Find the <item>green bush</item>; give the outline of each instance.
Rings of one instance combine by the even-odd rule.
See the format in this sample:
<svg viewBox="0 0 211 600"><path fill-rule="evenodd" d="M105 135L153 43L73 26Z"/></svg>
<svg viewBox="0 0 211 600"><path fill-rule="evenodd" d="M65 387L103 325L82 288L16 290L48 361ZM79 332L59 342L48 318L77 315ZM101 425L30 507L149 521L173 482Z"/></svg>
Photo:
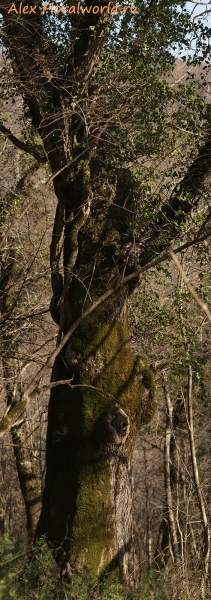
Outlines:
<svg viewBox="0 0 211 600"><path fill-rule="evenodd" d="M16 583L19 575L22 570L22 565L25 560L25 548L21 540L13 541L7 533L2 537L0 537L0 596L1 600L10 600L17 597L16 588L15 582Z"/></svg>
<svg viewBox="0 0 211 600"><path fill-rule="evenodd" d="M6 533L0 540L0 600L21 600L30 599L46 600L46 597L51 598L56 598L53 587L53 582L49 575L49 570L53 560L52 552L48 547L44 538L37 539L32 547L27 546L26 542L22 540L14 540Z"/></svg>
<svg viewBox="0 0 211 600"><path fill-rule="evenodd" d="M26 543L21 540L14 540L7 534L0 538L0 600L120 600L152 600L167 600L167 596L163 586L162 580L158 574L151 572L145 576L137 590L132 589L118 579L118 577L108 573L98 585L94 586L90 583L88 576L84 573L83 574L73 573L71 581L62 583L52 572L52 565L54 561L51 549L50 550L44 537L40 538L30 548Z"/></svg>

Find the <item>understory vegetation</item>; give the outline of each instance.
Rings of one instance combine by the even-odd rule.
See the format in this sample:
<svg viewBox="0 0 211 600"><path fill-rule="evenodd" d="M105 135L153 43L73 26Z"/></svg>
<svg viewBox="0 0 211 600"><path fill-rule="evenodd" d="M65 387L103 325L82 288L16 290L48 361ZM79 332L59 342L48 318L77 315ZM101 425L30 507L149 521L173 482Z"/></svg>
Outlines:
<svg viewBox="0 0 211 600"><path fill-rule="evenodd" d="M1 538L0 549L0 594L1 600L44 600L48 598L55 600L152 600L168 600L171 587L171 573L169 577L169 581L164 579L163 575L151 569L143 578L141 583L134 589L122 581L117 576L109 574L105 575L101 582L94 586L89 581L88 574L71 573L71 582L66 583L59 580L59 570L56 564L52 559L52 552L48 547L43 537L35 543L29 559L29 551L26 544L23 540L13 540L6 534Z"/></svg>

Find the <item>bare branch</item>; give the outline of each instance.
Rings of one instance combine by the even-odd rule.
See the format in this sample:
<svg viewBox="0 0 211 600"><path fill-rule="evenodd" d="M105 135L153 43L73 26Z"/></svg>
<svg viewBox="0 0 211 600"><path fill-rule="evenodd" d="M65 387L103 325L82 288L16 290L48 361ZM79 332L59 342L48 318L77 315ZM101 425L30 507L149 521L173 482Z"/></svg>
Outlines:
<svg viewBox="0 0 211 600"><path fill-rule="evenodd" d="M108 397L116 404L123 406L121 402L111 394L95 386L88 384L72 384L73 378L66 380L60 380L52 383L48 385L43 385L39 390L40 395L41 393L58 386L61 385L68 385L68 387L72 390L76 388L90 388L98 392L103 395L103 396Z"/></svg>

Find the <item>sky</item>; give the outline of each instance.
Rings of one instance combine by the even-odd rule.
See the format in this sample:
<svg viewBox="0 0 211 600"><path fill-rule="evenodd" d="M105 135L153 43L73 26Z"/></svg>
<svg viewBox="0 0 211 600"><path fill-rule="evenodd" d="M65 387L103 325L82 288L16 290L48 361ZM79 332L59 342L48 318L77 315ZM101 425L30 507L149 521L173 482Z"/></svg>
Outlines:
<svg viewBox="0 0 211 600"><path fill-rule="evenodd" d="M194 16L201 15L201 17L203 13L205 19L207 20L209 26L211 26L211 1L209 2L203 1L189 2L191 1L187 2L187 7L190 12L192 12L194 10L193 14Z"/></svg>

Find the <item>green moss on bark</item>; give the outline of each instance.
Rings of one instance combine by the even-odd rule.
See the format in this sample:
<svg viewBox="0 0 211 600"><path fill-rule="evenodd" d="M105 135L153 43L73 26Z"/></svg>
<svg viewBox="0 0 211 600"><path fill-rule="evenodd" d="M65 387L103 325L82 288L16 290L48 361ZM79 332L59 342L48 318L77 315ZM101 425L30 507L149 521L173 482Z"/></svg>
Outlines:
<svg viewBox="0 0 211 600"><path fill-rule="evenodd" d="M135 357L131 351L129 339L126 305L127 290L124 286L80 325L54 365L53 380L74 378L73 383L83 387L75 387L72 391L66 386L57 386L51 391L47 444L47 473L42 512L38 530L39 535L45 533L58 549L57 554L75 565L78 570L86 569L94 579L106 569L113 568L121 561L117 544L115 503L117 495L121 496L121 478L129 481L129 458L132 454L136 435L142 424L148 422L155 410L153 377L145 358ZM119 224L118 215L114 215L105 193L95 194L88 221L78 234L78 255L74 270L74 275L67 293L64 332L100 294L117 282L121 268L118 261L118 255L125 242L123 222ZM106 432L112 425L111 417L119 406L129 420L130 430L124 445L113 441ZM71 252L71 230L67 224L65 233L64 254L65 267L68 272L68 258ZM75 199L80 188L75 180L71 202ZM84 171L84 187L89 182L90 175ZM81 196L78 200L78 207L82 204ZM122 206L127 201L121 196Z"/></svg>
<svg viewBox="0 0 211 600"><path fill-rule="evenodd" d="M26 408L27 404L27 400L21 400L14 404L14 405L9 412L6 417L5 417L1 420L0 427L0 433L5 431L5 432L9 430L12 426L18 419L23 413Z"/></svg>
<svg viewBox="0 0 211 600"><path fill-rule="evenodd" d="M143 422L147 422L152 415L154 408L154 384L153 375L148 366L146 360L134 357L131 351L128 339L127 313L125 311L116 322L105 319L105 308L101 307L92 319L83 323L71 342L71 352L78 367L75 371L73 383L78 383L87 386L92 385L98 390L88 387L75 388L72 392L67 386L59 386L53 389L50 403L47 454L48 471L45 494L49 501L44 500L44 510L40 523L42 533L48 532L50 539L58 545L61 540L61 530L63 539L63 549L70 554L71 560L79 570L85 567L93 578L109 567L116 553L115 541L114 502L111 478L110 459L104 425L106 416L120 406L130 419L130 434L126 442L127 453L132 454L135 437ZM68 379L73 373L60 356L54 368L54 378ZM143 395L147 394L148 409L143 407Z"/></svg>

